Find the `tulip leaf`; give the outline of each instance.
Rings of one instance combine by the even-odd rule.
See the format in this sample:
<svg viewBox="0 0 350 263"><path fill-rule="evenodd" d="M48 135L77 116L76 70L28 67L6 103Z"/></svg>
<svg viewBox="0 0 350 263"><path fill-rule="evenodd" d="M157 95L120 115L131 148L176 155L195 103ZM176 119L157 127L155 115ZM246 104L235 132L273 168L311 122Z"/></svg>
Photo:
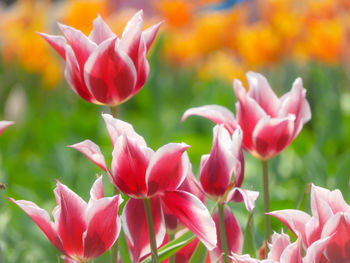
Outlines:
<svg viewBox="0 0 350 263"><path fill-rule="evenodd" d="M176 239L170 242L158 249L159 262L161 262L166 259L170 257L176 253L179 250L190 242L195 238L194 234L189 231L184 234ZM140 263L148 263L152 262L151 260L151 256L149 256Z"/></svg>
<svg viewBox="0 0 350 263"><path fill-rule="evenodd" d="M197 247L191 257L189 261L189 263L201 263L205 262L206 254L206 247L202 244L204 243L199 242L198 246Z"/></svg>
<svg viewBox="0 0 350 263"><path fill-rule="evenodd" d="M121 262L126 263L132 263L132 261L131 261L128 247L126 238L123 230L121 230L119 237L119 252L121 260Z"/></svg>
<svg viewBox="0 0 350 263"><path fill-rule="evenodd" d="M256 256L256 251L254 238L253 223L253 213L252 211L249 215L246 226L245 230L244 237L243 254L249 254L250 256L255 258Z"/></svg>

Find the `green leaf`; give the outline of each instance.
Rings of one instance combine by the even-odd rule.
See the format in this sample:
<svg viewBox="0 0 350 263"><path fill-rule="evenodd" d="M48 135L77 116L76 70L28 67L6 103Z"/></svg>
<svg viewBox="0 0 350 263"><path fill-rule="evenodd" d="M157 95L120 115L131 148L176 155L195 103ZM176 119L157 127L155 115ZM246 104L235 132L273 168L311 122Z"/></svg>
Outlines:
<svg viewBox="0 0 350 263"><path fill-rule="evenodd" d="M194 234L193 234L189 231L184 234L178 238L170 242L158 249L159 263L175 254L176 252L186 245L195 238ZM151 261L151 256L149 256L140 263L150 263Z"/></svg>
<svg viewBox="0 0 350 263"><path fill-rule="evenodd" d="M200 242L197 247L190 259L189 262L190 263L201 263L205 262L206 254L207 254L206 247Z"/></svg>
<svg viewBox="0 0 350 263"><path fill-rule="evenodd" d="M119 237L119 255L120 253L121 262L126 263L132 263L131 259L130 258L128 247L125 235L123 231L121 230Z"/></svg>
<svg viewBox="0 0 350 263"><path fill-rule="evenodd" d="M256 256L256 251L254 238L253 223L253 212L251 213L249 213L249 215L246 226L245 230L244 237L243 254L249 254L250 256L255 258Z"/></svg>

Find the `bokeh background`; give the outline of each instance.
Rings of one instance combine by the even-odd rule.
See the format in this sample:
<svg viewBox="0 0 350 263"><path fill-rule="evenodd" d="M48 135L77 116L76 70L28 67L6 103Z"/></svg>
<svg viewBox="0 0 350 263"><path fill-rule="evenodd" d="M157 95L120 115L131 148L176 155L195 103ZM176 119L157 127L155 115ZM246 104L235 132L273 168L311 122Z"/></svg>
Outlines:
<svg viewBox="0 0 350 263"><path fill-rule="evenodd" d="M20 0L0 2L0 119L13 120L17 122L0 136L0 181L6 184L6 190L0 190L0 262L57 262L57 252L31 220L23 211L7 200L8 196L18 199L31 200L50 212L55 205L52 191L58 179L87 200L95 175L103 173L84 156L65 146L89 139L99 144L109 163L111 159L112 146L100 114L110 109L87 103L73 93L63 78L64 61L35 32L58 34L57 21L80 29L87 35L91 29L92 20L99 14L119 35L130 17L139 9L144 9L146 26L161 20L165 21L149 55L151 73L145 86L137 95L118 109L120 118L133 124L137 132L144 136L149 146L155 149L168 142L185 142L191 146L188 152L197 176L200 156L209 152L212 140L212 123L202 118L192 117L181 123L180 118L187 108L209 104L220 104L234 111L236 101L232 88L232 80L237 77L246 84L245 73L249 70L263 73L279 96L288 91L296 77L302 77L313 116L292 145L270 162L271 209L294 208L308 209L307 185L311 183L331 189L339 188L349 203L350 144L350 0L344 0L161 0L68 0L54 1ZM261 191L261 167L258 161L246 154L246 172L243 188ZM257 248L262 244L262 201L259 197L254 214L255 239ZM248 214L242 204L233 204L232 208L244 230ZM273 219L274 230L279 232L283 226ZM105 179L108 194L112 194L111 184ZM107 254L94 262L107 262Z"/></svg>

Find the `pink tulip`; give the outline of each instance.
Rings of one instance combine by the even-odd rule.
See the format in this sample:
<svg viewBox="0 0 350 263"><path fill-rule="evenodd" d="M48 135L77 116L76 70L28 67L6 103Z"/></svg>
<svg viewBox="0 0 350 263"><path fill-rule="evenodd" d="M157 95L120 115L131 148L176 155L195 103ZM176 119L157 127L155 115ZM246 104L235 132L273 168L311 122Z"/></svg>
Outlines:
<svg viewBox="0 0 350 263"><path fill-rule="evenodd" d="M190 163L186 150L189 146L183 143L170 143L163 146L155 152L147 146L143 137L136 133L130 124L114 118L108 114L103 115L114 148L111 171L107 166L104 158L98 146L92 142L87 140L71 146L81 152L108 173L113 184L124 193L131 197L123 210L123 217L124 221L123 228L133 247L133 254L134 262L138 262L141 257L149 253L149 243L145 212L143 208L143 198L150 198L152 207L157 245L160 246L164 238L165 232L164 211L175 216L182 224L188 228L211 250L216 246L216 234L215 225L207 209L199 199L192 194L178 189L189 173Z"/></svg>
<svg viewBox="0 0 350 263"><path fill-rule="evenodd" d="M39 33L61 56L66 62L65 75L67 82L76 93L86 101L97 104L102 104L110 106L116 106L124 102L134 96L142 87L146 81L150 70L146 55L156 35L161 23L159 23L142 31L143 23L143 12L141 10L132 17L126 26L120 38L115 35L99 15L93 22L93 28L89 36L85 36L82 32L66 25L58 24L64 36L65 37Z"/></svg>
<svg viewBox="0 0 350 263"><path fill-rule="evenodd" d="M304 124L311 119L310 107L305 97L306 91L303 87L301 78L296 79L292 87L291 91L278 98L270 87L265 77L258 73L248 72L247 77L249 85L249 91L247 92L239 80L234 80L234 91L237 98L236 109L237 119L235 119L233 114L227 109L221 106L215 105L209 105L201 107L188 109L183 115L182 120L186 119L189 115L198 115L209 119L218 124L223 124L232 134L239 124L243 132L243 146L245 150L260 159L267 160L271 158L280 152L288 146L300 132Z"/></svg>
<svg viewBox="0 0 350 263"><path fill-rule="evenodd" d="M4 121L0 121L0 136L4 130L9 126L14 124L14 122L12 121L8 121L2 120Z"/></svg>
<svg viewBox="0 0 350 263"><path fill-rule="evenodd" d="M52 213L55 222L51 222L49 214L34 203L29 201L9 199L16 204L26 212L44 233L51 243L61 252L68 257L77 262L87 262L99 256L110 248L117 239L120 231L121 225L118 215L119 206L123 199L118 195L111 197L104 197L104 192L101 175L95 182L90 192L90 199L88 204L66 186L58 182L54 192L57 204Z"/></svg>
<svg viewBox="0 0 350 263"><path fill-rule="evenodd" d="M344 200L340 191L338 190L330 191L326 189L312 185L311 194L311 206L312 216L297 210L283 210L271 212L269 214L274 216L280 220L301 240L305 249L309 249L316 246L323 240L327 240L321 258L322 263L350 262L350 251L349 247L350 241L350 207Z"/></svg>

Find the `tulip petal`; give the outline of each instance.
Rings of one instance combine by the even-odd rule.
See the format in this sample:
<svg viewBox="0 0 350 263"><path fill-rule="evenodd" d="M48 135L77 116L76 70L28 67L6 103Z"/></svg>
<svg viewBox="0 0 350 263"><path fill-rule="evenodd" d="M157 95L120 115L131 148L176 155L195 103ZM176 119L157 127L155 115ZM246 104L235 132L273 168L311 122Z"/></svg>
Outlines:
<svg viewBox="0 0 350 263"><path fill-rule="evenodd" d="M189 159L187 153L185 153L186 149L190 147L183 143L170 143L163 146L157 150L150 160L149 165L147 169L146 176L146 181L148 192L148 196L151 196L157 193L161 193L165 191L169 191L176 190L186 177L188 167Z"/></svg>
<svg viewBox="0 0 350 263"><path fill-rule="evenodd" d="M93 22L93 28L88 38L92 41L96 43L98 45L102 43L105 40L116 36L111 30L109 27L100 16L99 14L98 16Z"/></svg>
<svg viewBox="0 0 350 263"><path fill-rule="evenodd" d="M191 108L187 110L186 110L181 119L181 121L183 121L189 117L189 116L194 115L200 116L208 119L217 124L225 124L225 126L229 131L232 134L235 129L236 129L237 125L236 121L232 112L226 108L218 105L204 105L206 106L196 107Z"/></svg>
<svg viewBox="0 0 350 263"><path fill-rule="evenodd" d="M350 213L340 212L327 221L323 228L321 236L323 238L330 236L332 236L330 240L329 240L325 249L325 255L330 262L348 262L350 258Z"/></svg>
<svg viewBox="0 0 350 263"><path fill-rule="evenodd" d="M65 251L63 247L62 242L60 238L57 233L57 230L52 222L48 213L44 210L39 207L34 203L29 201L21 200L17 200L17 201L11 198L9 198L10 201L16 204L32 219L43 232L52 244L61 252L65 254Z"/></svg>
<svg viewBox="0 0 350 263"><path fill-rule="evenodd" d="M233 155L233 151L234 147L232 142L231 137L228 132L223 125L214 127L214 132L213 145L208 158L203 162L200 171L200 178L201 184L206 193L213 196L222 196L226 191L229 185L235 166L240 166L236 156Z"/></svg>
<svg viewBox="0 0 350 263"><path fill-rule="evenodd" d="M51 35L43 33L38 32L38 34L50 44L61 57L65 60L66 54L65 56L66 50L66 42L65 38L61 36Z"/></svg>
<svg viewBox="0 0 350 263"><path fill-rule="evenodd" d="M92 96L87 88L83 78L82 72L79 67L77 60L71 47L67 45L66 50L66 65L64 74L67 81L67 82L76 94L77 94L82 98L87 101L93 103L98 103Z"/></svg>
<svg viewBox="0 0 350 263"><path fill-rule="evenodd" d="M147 195L147 190L145 177L147 168L151 158L153 154L153 151L145 146L141 146L134 140L124 134L118 138L113 151L112 156L113 156L112 165L113 183L124 193L130 196L135 197L143 197Z"/></svg>
<svg viewBox="0 0 350 263"><path fill-rule="evenodd" d="M247 73L247 78L249 85L249 89L248 96L255 100L260 106L269 116L273 117L277 117L280 106L280 101L279 99L271 88L268 82L264 76L258 73L252 72L251 71Z"/></svg>
<svg viewBox="0 0 350 263"><path fill-rule="evenodd" d="M244 237L243 239L243 234L239 225L239 224L231 210L226 206L224 208L224 221L225 229L227 244L228 254L235 253L240 254L242 252ZM215 223L216 227L217 241L217 245L215 249L210 252L211 262L217 262L222 253L221 239L221 235L219 225L219 217L218 212L215 212L213 219Z"/></svg>
<svg viewBox="0 0 350 263"><path fill-rule="evenodd" d="M163 23L164 22L160 22L146 29L142 32L143 41L144 41L148 52L148 49L149 51L151 45L153 42L160 27Z"/></svg>
<svg viewBox="0 0 350 263"><path fill-rule="evenodd" d="M263 117L257 124L252 134L253 140L254 149L259 157L266 160L274 156L280 152L290 144L294 126L294 115L289 115L288 117L280 118L271 118L268 116Z"/></svg>
<svg viewBox="0 0 350 263"><path fill-rule="evenodd" d="M83 234L86 229L86 222L85 218L87 205L85 201L67 187L58 182L56 187L54 191L57 198L59 202L59 209L57 212L57 223L58 233L62 241L65 250L67 254L72 255L83 256Z"/></svg>
<svg viewBox="0 0 350 263"><path fill-rule="evenodd" d="M231 201L236 202L240 202L244 201L246 207L249 212L252 212L255 206L255 202L259 195L259 192L255 191L248 190L239 188L233 188L227 195L226 202L230 202Z"/></svg>
<svg viewBox="0 0 350 263"><path fill-rule="evenodd" d="M135 86L137 78L137 74L135 66L127 54L115 46L116 42L116 38L111 39L107 39L94 50L86 62L84 69L84 78L89 90L98 101L104 104L112 106L118 105L129 98Z"/></svg>
<svg viewBox="0 0 350 263"><path fill-rule="evenodd" d="M85 233L83 238L84 242L84 258L93 258L97 257L109 249L114 243L116 241L121 229L121 223L118 214L119 206L122 202L122 198L118 195L113 197L107 198L107 197L99 199L90 206L87 211L87 229Z"/></svg>
<svg viewBox="0 0 350 263"><path fill-rule="evenodd" d="M304 262L307 263L318 263L322 262L321 259L322 256L323 258L323 253L329 241L332 236L330 236L316 241L310 245L307 249L306 254L304 258Z"/></svg>
<svg viewBox="0 0 350 263"><path fill-rule="evenodd" d="M100 167L102 169L107 172L109 171L109 170L106 164L105 159L98 145L93 142L89 140L84 140L82 142L67 146L69 147L77 150L83 154L94 163Z"/></svg>
<svg viewBox="0 0 350 263"><path fill-rule="evenodd" d="M137 64L137 82L135 87L132 93L133 95L135 94L142 88L146 81L149 74L150 68L148 61L146 57L147 51L146 46L143 39L143 37L141 34L141 39L139 49L138 59Z"/></svg>
<svg viewBox="0 0 350 263"><path fill-rule="evenodd" d="M9 126L14 124L14 122L12 121L8 121L2 120L4 121L0 121L0 136L4 130Z"/></svg>
<svg viewBox="0 0 350 263"><path fill-rule="evenodd" d="M258 121L266 115L264 111L257 102L247 95L247 93L241 82L238 80L234 80L234 91L238 101L236 104L236 116L238 125L240 126L243 132L243 145L246 150L251 152L254 148L252 137L253 131Z"/></svg>
<svg viewBox="0 0 350 263"><path fill-rule="evenodd" d="M70 45L72 49L73 50L79 66L80 72L84 73L83 72L84 66L88 58L93 51L93 50L97 48L97 45L93 42L80 31L75 29L75 28L58 23L58 25L64 36Z"/></svg>
<svg viewBox="0 0 350 263"><path fill-rule="evenodd" d="M178 191L173 191L165 192L163 196L161 196L162 203L164 207L178 218L183 225L184 225L195 234L204 245L210 250L215 249L217 239L216 232L215 223L211 217L209 212L202 202L198 198L191 194L186 192L177 190Z"/></svg>
<svg viewBox="0 0 350 263"><path fill-rule="evenodd" d="M104 197L104 193L103 180L103 176L99 176L95 181L90 191L90 199L88 204L92 204L91 203Z"/></svg>
<svg viewBox="0 0 350 263"><path fill-rule="evenodd" d="M280 260L280 258L283 252L287 247L289 244L290 246L290 240L289 236L283 233L281 234L274 233L272 236L272 240L271 244L268 244L270 250L268 254L268 259L274 260L279 262Z"/></svg>
<svg viewBox="0 0 350 263"><path fill-rule="evenodd" d="M306 99L306 91L303 87L302 78L297 78L294 82L291 91L285 94L281 99L281 106L279 116L287 116L288 114L292 114L296 116L295 123L295 127L293 135L293 139L298 135L302 128L305 123L311 119L311 113L310 106Z"/></svg>
<svg viewBox="0 0 350 263"><path fill-rule="evenodd" d="M302 211L291 209L284 209L286 210L282 210L270 212L268 214L273 216L280 220L285 226L286 226L297 236L301 235L303 243L308 245L307 240L307 238L305 234L305 226L309 221L312 218L308 214Z"/></svg>
<svg viewBox="0 0 350 263"><path fill-rule="evenodd" d="M112 115L108 114L102 114L102 116L105 122L110 138L112 145L114 145L118 137L125 133L128 137L132 138L137 141L137 143L141 146L146 146L146 143L143 137L136 133L132 125L128 123L113 117Z"/></svg>
<svg viewBox="0 0 350 263"><path fill-rule="evenodd" d="M126 26L123 32L120 42L119 48L121 49L130 57L134 64L136 68L138 67L139 51L140 42L141 38L143 23L143 11L141 10L135 14L129 21Z"/></svg>
<svg viewBox="0 0 350 263"><path fill-rule="evenodd" d="M280 263L301 263L303 262L302 257L302 252L301 239L299 238L298 237L297 241L287 246L284 250L280 258Z"/></svg>
<svg viewBox="0 0 350 263"><path fill-rule="evenodd" d="M234 261L231 262L238 263L260 263L260 261L256 259L249 257L251 256L247 254L241 255L237 255L239 254L232 253L233 254L229 255L229 258Z"/></svg>
<svg viewBox="0 0 350 263"><path fill-rule="evenodd" d="M126 204L124 208L122 216L123 228L126 235L130 241L132 245L132 249L131 249L133 257L135 263L139 262L139 259L150 252L150 247L149 236L145 211L143 200L130 198ZM163 240L165 236L165 226L163 214L162 209L159 198L157 197L151 199L152 214L153 218L156 237L157 248L161 245Z"/></svg>

